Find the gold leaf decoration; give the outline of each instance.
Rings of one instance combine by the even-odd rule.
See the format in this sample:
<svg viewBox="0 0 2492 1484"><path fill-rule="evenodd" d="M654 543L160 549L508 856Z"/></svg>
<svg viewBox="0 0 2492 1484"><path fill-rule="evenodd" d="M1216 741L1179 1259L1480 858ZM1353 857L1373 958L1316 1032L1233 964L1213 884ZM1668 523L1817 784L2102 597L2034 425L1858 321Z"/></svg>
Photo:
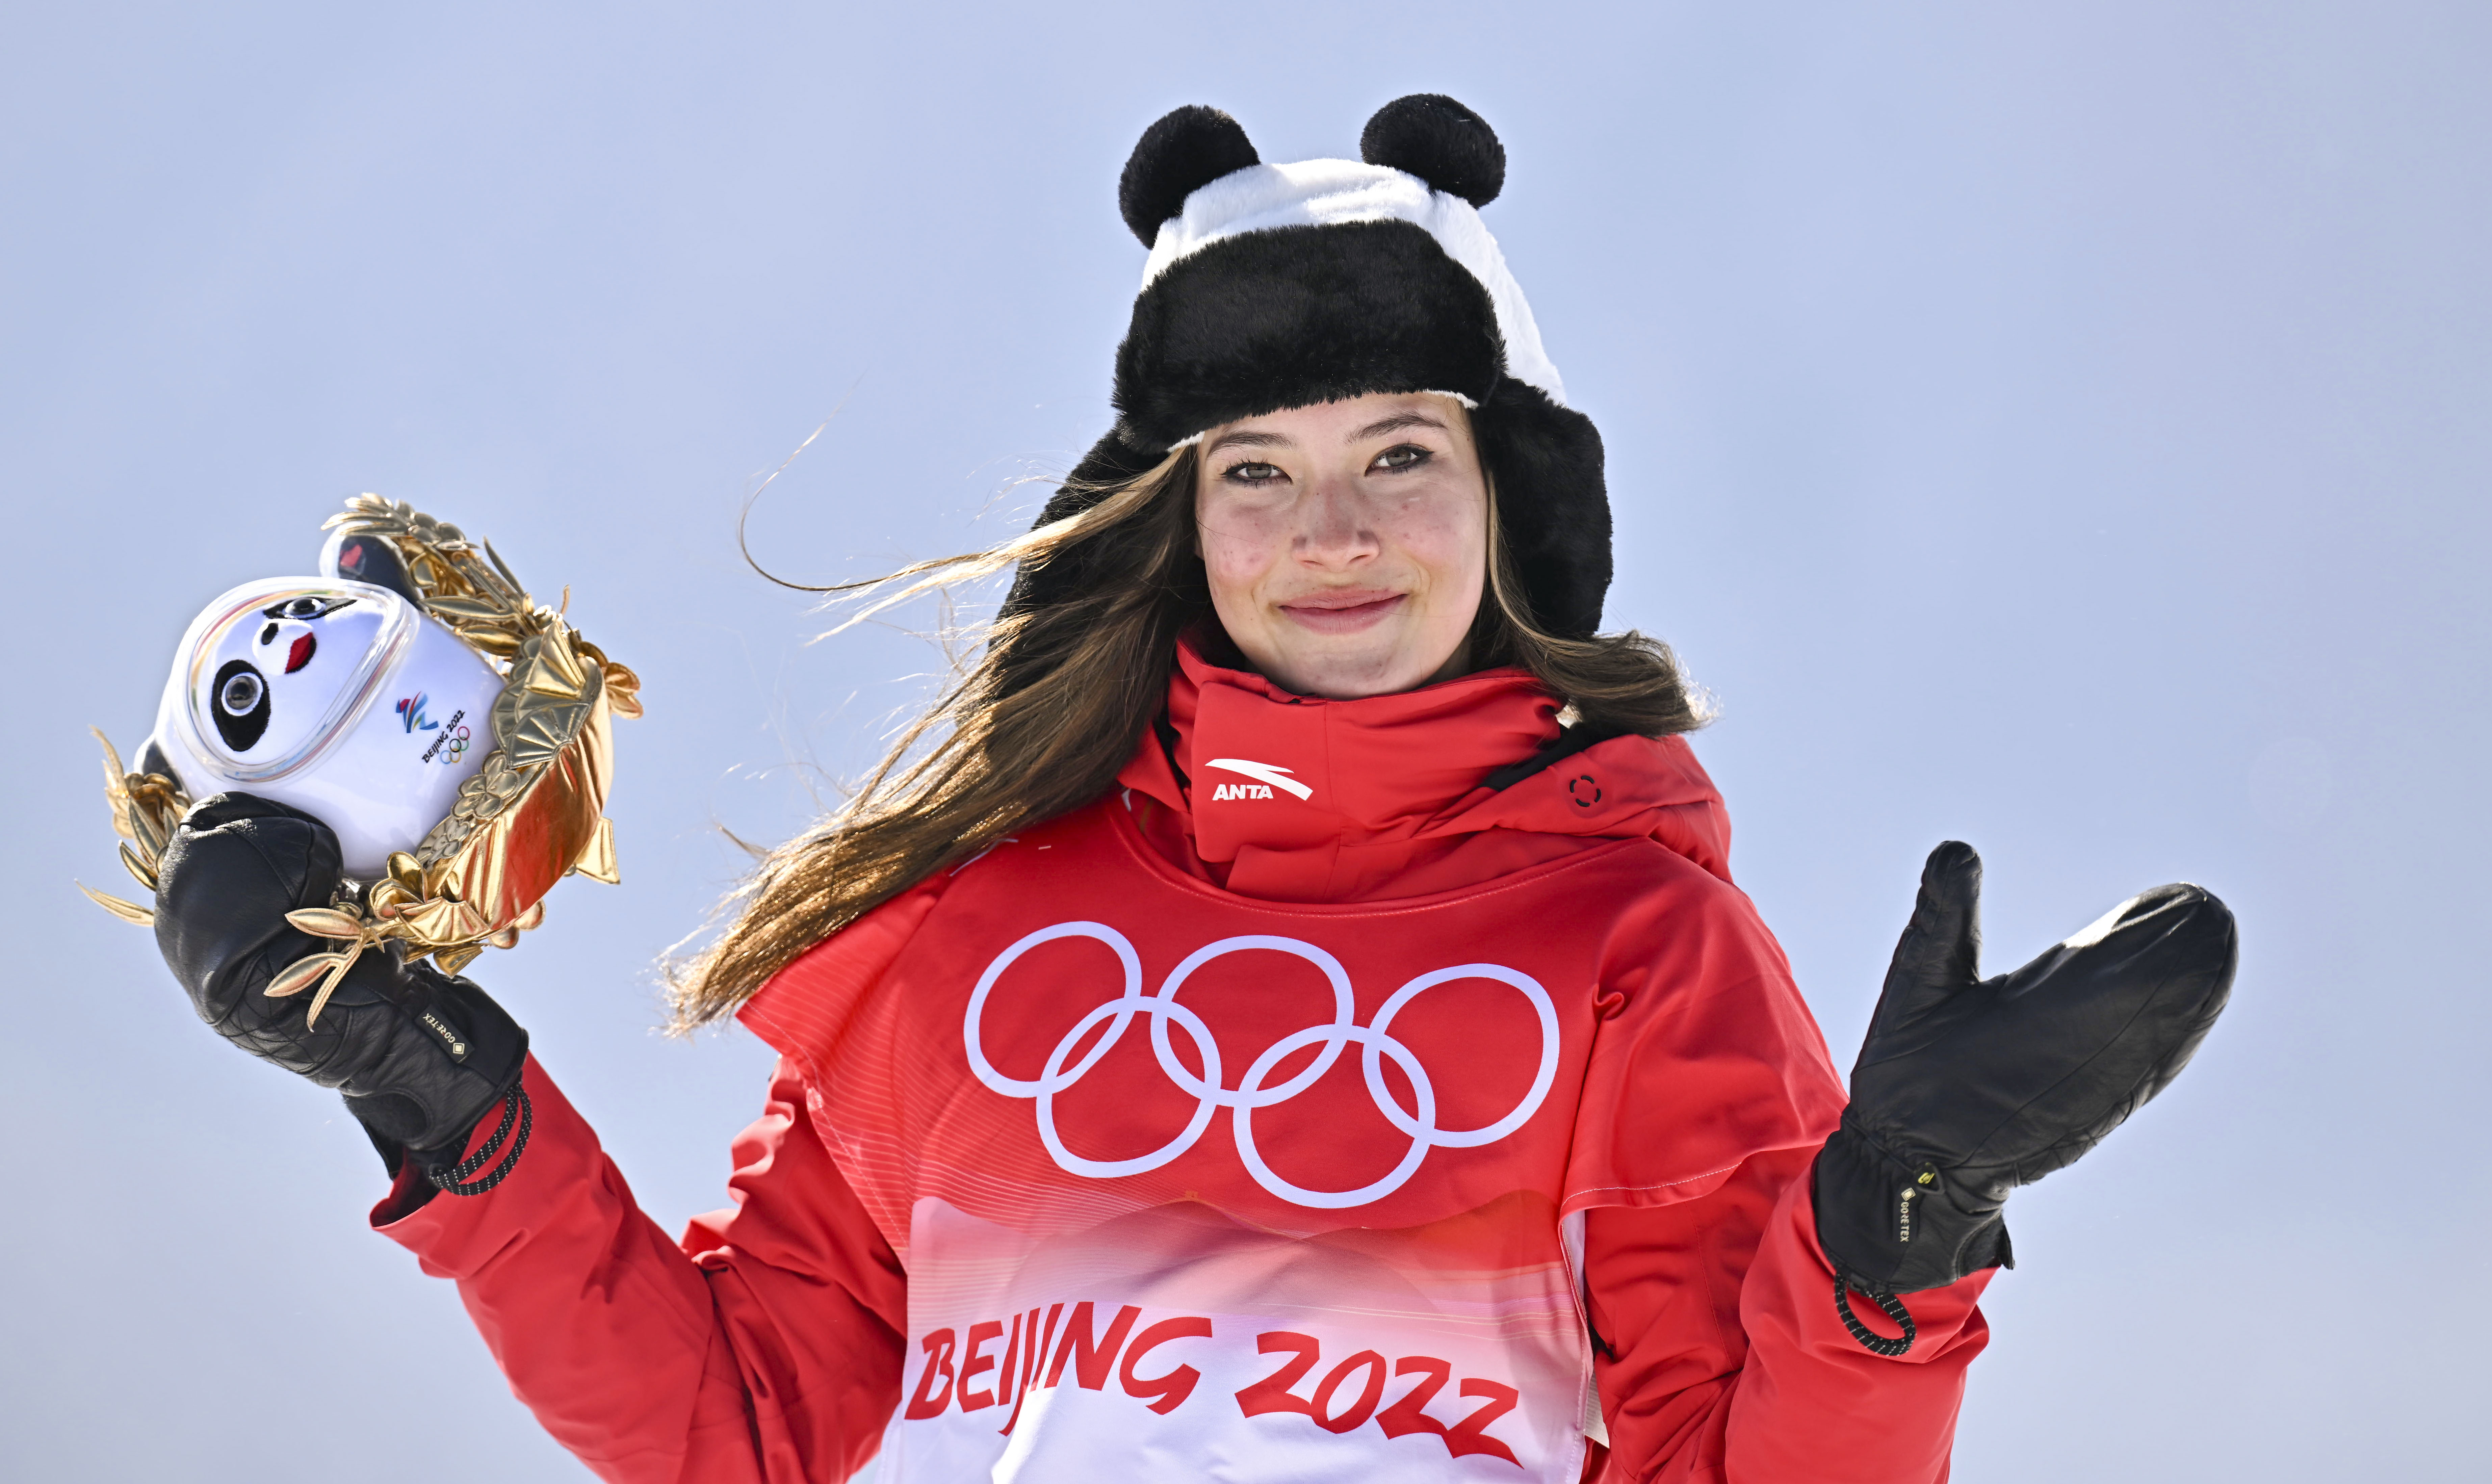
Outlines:
<svg viewBox="0 0 2492 1484"><path fill-rule="evenodd" d="M548 628L539 640L541 658L562 678L572 694L577 695L586 684L585 675L569 642L567 630L557 624Z"/></svg>
<svg viewBox="0 0 2492 1484"><path fill-rule="evenodd" d="M467 626L457 631L460 638L471 645L497 658L508 660L518 654L521 646L521 641L501 631Z"/></svg>
<svg viewBox="0 0 2492 1484"><path fill-rule="evenodd" d="M124 921L142 927L152 926L155 914L151 909L85 886L82 882L73 882L91 900Z"/></svg>
<svg viewBox="0 0 2492 1484"><path fill-rule="evenodd" d="M611 885L620 883L619 869L616 858L610 818L601 817L592 841L573 868L575 872L591 879Z"/></svg>
<svg viewBox="0 0 2492 1484"><path fill-rule="evenodd" d="M121 839L118 858L134 878L152 892L160 889L162 856L171 832L191 802L168 779L161 775L128 773L116 748L100 728L89 727L104 752L105 793L115 832ZM153 910L76 883L84 894L125 921L141 926L153 925Z"/></svg>
<svg viewBox="0 0 2492 1484"><path fill-rule="evenodd" d="M124 841L134 842L136 838L133 832L130 820L131 801L126 783L127 774L117 750L100 728L90 727L90 731L102 746L104 753L105 790L115 831Z"/></svg>
<svg viewBox="0 0 2492 1484"><path fill-rule="evenodd" d="M170 827L155 818L151 810L134 806L127 814L134 841L143 857L151 861L160 860L170 839Z"/></svg>
<svg viewBox="0 0 2492 1484"><path fill-rule="evenodd" d="M526 688L534 693L563 699L578 699L581 694L579 685L562 675L556 668L546 664L529 667L525 683Z"/></svg>
<svg viewBox="0 0 2492 1484"><path fill-rule="evenodd" d="M312 907L293 910L285 914L287 921L299 930L315 935L333 938L359 939L365 935L366 927L361 919L347 912L326 907Z"/></svg>
<svg viewBox="0 0 2492 1484"><path fill-rule="evenodd" d="M400 910L400 918L406 924L408 935L416 941L437 945L456 944L476 935L474 929L491 927L462 904L440 899L433 899Z"/></svg>
<svg viewBox="0 0 2492 1484"><path fill-rule="evenodd" d="M331 952L311 955L297 961L279 972L262 993L269 997L287 997L308 989L324 974L336 969L350 960L350 955Z"/></svg>
<svg viewBox="0 0 2492 1484"><path fill-rule="evenodd" d="M500 621L508 616L504 608L498 605L479 600L443 597L428 598L425 607L437 616L452 619Z"/></svg>
<svg viewBox="0 0 2492 1484"><path fill-rule="evenodd" d="M623 666L609 662L602 669L612 714L629 719L639 719L645 714L639 697L639 683L636 672Z"/></svg>
<svg viewBox="0 0 2492 1484"><path fill-rule="evenodd" d="M306 1028L315 1027L318 1018L353 962L356 954L351 952L339 956L341 960L324 981L307 1012Z"/></svg>
<svg viewBox="0 0 2492 1484"><path fill-rule="evenodd" d="M541 727L531 723L511 739L510 761L515 770L540 771L559 755L564 744Z"/></svg>
<svg viewBox="0 0 2492 1484"><path fill-rule="evenodd" d="M495 569L513 590L517 590L520 585L515 575L499 555L489 540L484 544L486 554Z"/></svg>

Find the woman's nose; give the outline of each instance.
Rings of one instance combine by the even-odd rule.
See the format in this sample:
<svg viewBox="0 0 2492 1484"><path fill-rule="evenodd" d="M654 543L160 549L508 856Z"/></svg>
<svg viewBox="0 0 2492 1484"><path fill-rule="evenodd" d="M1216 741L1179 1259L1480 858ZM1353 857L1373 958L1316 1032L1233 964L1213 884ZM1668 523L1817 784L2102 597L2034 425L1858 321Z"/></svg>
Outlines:
<svg viewBox="0 0 2492 1484"><path fill-rule="evenodd" d="M1377 544L1364 502L1347 481L1321 480L1302 504L1304 522L1295 545L1298 557L1325 564L1345 563L1375 554Z"/></svg>

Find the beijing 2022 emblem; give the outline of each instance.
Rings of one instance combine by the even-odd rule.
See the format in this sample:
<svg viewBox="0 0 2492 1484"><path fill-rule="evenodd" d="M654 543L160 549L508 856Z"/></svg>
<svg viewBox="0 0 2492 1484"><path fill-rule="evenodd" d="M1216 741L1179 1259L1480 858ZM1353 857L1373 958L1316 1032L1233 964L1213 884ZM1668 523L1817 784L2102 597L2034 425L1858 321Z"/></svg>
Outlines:
<svg viewBox="0 0 2492 1484"><path fill-rule="evenodd" d="M330 519L316 576L257 579L220 595L190 626L179 646L154 728L130 771L103 732L108 799L125 867L153 893L163 849L192 801L227 790L255 794L312 813L338 834L346 879L334 902L288 914L294 926L340 945L290 966L266 991L280 996L317 987L312 1022L359 952L391 939L456 973L487 946L507 947L543 919L543 897L567 873L617 881L610 825L604 814L611 768L610 718L640 716L638 677L570 627L563 609L534 602L490 544L403 505L366 493ZM152 909L80 885L90 898L129 922L152 924Z"/></svg>

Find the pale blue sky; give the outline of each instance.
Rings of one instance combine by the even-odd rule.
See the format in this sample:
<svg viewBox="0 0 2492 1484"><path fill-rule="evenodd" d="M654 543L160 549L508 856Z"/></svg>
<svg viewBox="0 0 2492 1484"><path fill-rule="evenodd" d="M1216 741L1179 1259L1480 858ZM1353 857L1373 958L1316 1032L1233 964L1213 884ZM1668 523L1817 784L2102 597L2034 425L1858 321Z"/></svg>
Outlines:
<svg viewBox="0 0 2492 1484"><path fill-rule="evenodd" d="M1270 160L1351 152L1368 112L1402 92L1447 91L1485 113L1509 147L1508 193L1488 211L1572 393L1608 436L1621 574L1609 617L1667 636L1725 707L1699 746L1739 826L1736 858L1847 1066L1928 846L1958 835L1988 855L1993 960L2005 967L2145 884L2188 876L2234 903L2245 944L2234 1009L2183 1082L2085 1164L2015 1199L2018 1269L1994 1286L1958 1448L1958 1481L2481 1479L2491 1201L2482 1136L2488 609L2486 476L2492 473L2492 12L2463 4L1406 5L17 7L0 21L0 469L14 549L6 621L24 638L0 889L13 1019L0 1042L0 1123L14 1132L0 1282L0 1475L26 1480L535 1480L584 1477L512 1401L453 1296L363 1225L378 1169L334 1099L227 1050L196 1024L143 935L83 904L69 881L119 882L85 725L140 737L182 624L219 589L310 564L321 518L369 489L478 529L647 681L648 720L618 727L621 889L568 884L528 944L478 965L665 1223L722 1202L727 1138L756 1111L767 1055L745 1034L664 1041L648 968L733 876L714 824L779 839L923 690L934 652L892 631L805 645L823 624L737 563L737 502L837 405L845 410L760 507L755 548L791 576L841 577L1000 537L1105 425L1108 367L1143 254L1115 217L1113 179L1140 129L1181 102L1228 106Z"/></svg>

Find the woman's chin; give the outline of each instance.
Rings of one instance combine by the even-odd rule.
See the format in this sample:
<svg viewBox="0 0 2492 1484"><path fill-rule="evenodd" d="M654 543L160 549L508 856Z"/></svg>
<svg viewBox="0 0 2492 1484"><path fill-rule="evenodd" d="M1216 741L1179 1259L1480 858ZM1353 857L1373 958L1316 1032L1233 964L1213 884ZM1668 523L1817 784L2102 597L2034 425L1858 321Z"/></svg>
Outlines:
<svg viewBox="0 0 2492 1484"><path fill-rule="evenodd" d="M1353 647L1348 646L1281 656L1281 663L1267 669L1268 676L1296 694L1330 699L1353 699L1409 690L1426 683L1435 668L1396 645Z"/></svg>

